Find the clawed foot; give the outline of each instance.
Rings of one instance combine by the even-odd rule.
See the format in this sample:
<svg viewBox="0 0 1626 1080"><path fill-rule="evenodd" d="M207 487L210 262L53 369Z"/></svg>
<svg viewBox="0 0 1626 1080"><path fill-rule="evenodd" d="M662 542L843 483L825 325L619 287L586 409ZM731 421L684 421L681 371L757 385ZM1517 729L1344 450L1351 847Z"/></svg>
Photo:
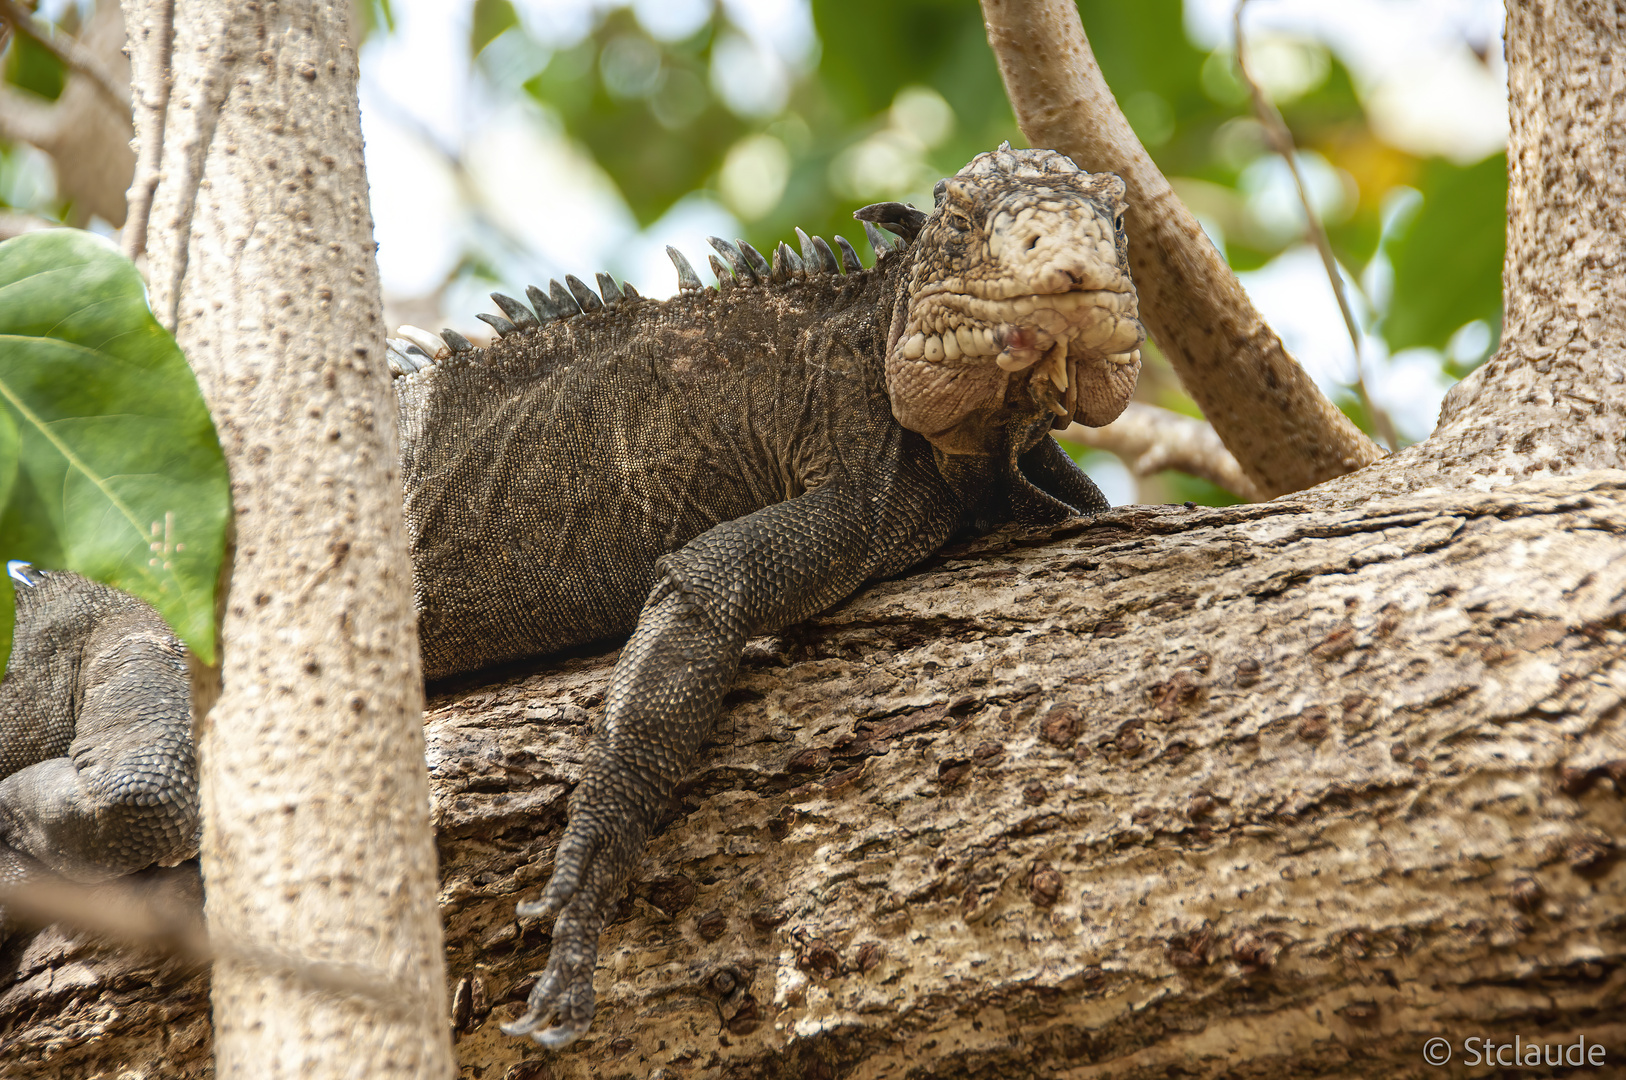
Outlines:
<svg viewBox="0 0 1626 1080"><path fill-rule="evenodd" d="M572 911L568 907L555 922L552 947L546 968L529 995L526 1012L514 1021L501 1025L505 1033L516 1036L528 1035L538 1043L551 1049L560 1049L570 1044L587 1031L595 1013L595 998L592 980L597 954L597 934L601 920L572 918ZM542 905L521 905L521 913L529 913L525 909Z"/></svg>
<svg viewBox="0 0 1626 1080"><path fill-rule="evenodd" d="M630 852L642 846L642 830L631 825L623 814L597 815L575 811L555 858L555 871L540 901L517 905L516 914L521 917L542 916L558 911L552 933L552 946L546 967L530 994L524 1015L500 1027L507 1035L526 1036L553 1050L567 1046L586 1032L595 1014L595 996L592 981L598 952L598 935L606 921L613 898L624 883L634 861Z"/></svg>

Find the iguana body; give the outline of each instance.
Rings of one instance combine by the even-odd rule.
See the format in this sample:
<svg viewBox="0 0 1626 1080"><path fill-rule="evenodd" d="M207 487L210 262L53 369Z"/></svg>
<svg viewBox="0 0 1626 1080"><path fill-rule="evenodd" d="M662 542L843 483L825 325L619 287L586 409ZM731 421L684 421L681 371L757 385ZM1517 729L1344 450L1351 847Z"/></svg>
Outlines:
<svg viewBox="0 0 1626 1080"><path fill-rule="evenodd" d="M520 914L557 912L551 954L524 1016L506 1029L558 1047L581 1035L592 1017L597 936L651 829L711 727L748 637L798 621L933 553L956 533L1013 519L1052 520L1107 504L1046 433L1058 420L1108 423L1129 399L1143 338L1127 273L1120 182L1083 173L1058 154L1004 151L983 155L940 188L932 216L891 203L859 212L919 241L868 269L839 273L827 246L805 243L803 265L782 244L771 269L759 254L715 242L735 273L714 261L723 289L705 292L678 255L682 294L665 303L623 299L607 281L605 307L580 284L533 297L542 317L501 296L500 341L479 351L457 335L396 346L406 512L415 568L425 673L431 678L630 630L544 896Z"/></svg>
<svg viewBox="0 0 1626 1080"><path fill-rule="evenodd" d="M1107 504L1047 434L1052 425L1109 423L1129 400L1143 337L1127 267L1121 182L1084 173L1058 154L1002 151L982 155L939 187L932 215L890 203L858 212L915 242L864 270L843 242L844 274L823 242L804 241L804 261L782 244L771 265L753 250L714 242L733 271L712 260L725 288L709 293L678 255L682 293L666 303L646 302L601 276L603 301L578 282L531 298L542 316L501 296L500 341L481 351L455 333L390 343L399 401L405 514L412 545L425 675L434 678L632 631L618 661L545 895L520 914L556 913L551 954L524 1016L506 1029L556 1047L577 1038L591 1022L597 936L651 829L711 727L748 637L798 621L845 598L866 581L902 572L960 532L1099 510Z"/></svg>
<svg viewBox="0 0 1626 1080"><path fill-rule="evenodd" d="M0 684L0 886L16 888L50 875L90 883L159 863L174 864L197 851L198 792L189 700L189 678L181 644L155 611L131 596L71 573L39 570L12 563L17 603L16 631L7 676Z"/></svg>

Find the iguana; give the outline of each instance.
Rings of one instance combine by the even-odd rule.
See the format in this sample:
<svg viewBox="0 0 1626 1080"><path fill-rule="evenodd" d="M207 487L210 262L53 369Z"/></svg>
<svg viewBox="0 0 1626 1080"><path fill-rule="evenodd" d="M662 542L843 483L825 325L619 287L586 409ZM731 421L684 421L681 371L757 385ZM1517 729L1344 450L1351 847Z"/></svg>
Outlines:
<svg viewBox="0 0 1626 1080"><path fill-rule="evenodd" d="M6 567L15 584L17 621L9 667L0 689L0 887L17 888L52 876L89 884L159 863L173 866L197 850L198 788L191 724L189 678L183 646L155 610L125 593L68 572L39 570L15 561ZM0 920L7 904L0 896Z"/></svg>
<svg viewBox="0 0 1626 1080"><path fill-rule="evenodd" d="M781 243L770 260L748 245L711 238L718 289L705 291L689 263L674 251L680 295L656 303L600 274L598 294L576 278L527 292L532 306L496 294L503 316L482 315L500 337L484 350L451 330L437 337L407 327L388 347L399 403L404 504L414 566L424 675L433 679L628 632L545 893L519 915L556 914L550 956L523 1015L504 1029L557 1048L577 1038L591 1023L597 937L652 828L713 723L749 636L794 623L930 556L952 537L1014 520L1045 521L1106 508L1102 495L1047 434L1053 426L1108 423L1124 408L1136 380L1143 333L1128 269L1122 182L1084 172L1056 152L999 149L938 184L931 213L889 202L857 211L879 258L866 270L849 244L801 236L800 255ZM903 238L889 250L877 222Z"/></svg>
<svg viewBox="0 0 1626 1080"><path fill-rule="evenodd" d="M712 726L748 637L801 620L933 554L954 535L1011 520L1044 521L1106 508L1104 498L1047 433L1072 421L1105 425L1125 407L1136 379L1143 333L1128 269L1122 181L1084 172L1059 153L1000 148L938 184L931 214L890 202L858 210L880 258L867 270L840 238L841 264L827 243L803 235L800 256L782 242L769 260L749 246L711 238L718 290L704 290L689 263L674 251L681 293L667 302L648 302L601 274L599 295L575 278L527 293L535 308L496 294L498 341L481 350L453 331L395 343L403 476L425 676L434 678L628 631L545 892L519 915L555 914L551 953L522 1016L503 1029L557 1048L577 1038L591 1022L597 937L651 830ZM886 255L874 222L901 235L905 248Z"/></svg>

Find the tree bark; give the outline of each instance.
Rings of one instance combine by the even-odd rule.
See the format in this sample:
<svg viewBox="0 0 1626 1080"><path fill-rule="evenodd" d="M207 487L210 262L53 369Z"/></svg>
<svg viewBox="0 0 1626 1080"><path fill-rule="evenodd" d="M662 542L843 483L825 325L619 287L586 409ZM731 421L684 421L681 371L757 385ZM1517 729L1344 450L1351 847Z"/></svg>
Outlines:
<svg viewBox="0 0 1626 1080"><path fill-rule="evenodd" d="M1626 821L1626 496L1618 261L1622 191L1600 209L1595 190L1626 177L1614 124L1626 55L1621 17L1601 3L1567 0L1511 11L1508 49L1514 89L1507 335L1495 361L1463 382L1433 439L1353 475L1269 504L1202 510L1141 507L963 545L805 625L751 645L728 710L602 943L598 1019L583 1042L556 1057L496 1031L546 959L547 928L512 915L543 883L614 654L585 654L511 670L497 683L438 687L426 723L459 1056L465 1077L711 1076L1478 1076L1468 1038L1604 1047L1606 1076L1626 1063L1626 885L1617 842ZM206 1075L196 980L60 937L35 939L0 1002L0 1058L16 1077L113 1075L112 1061L149 1075ZM1435 1068L1422 1055L1431 1037L1450 1040L1451 1062Z"/></svg>
<svg viewBox="0 0 1626 1080"><path fill-rule="evenodd" d="M462 1075L525 1077L1003 1075L1441 1075L1419 1057L1426 1038L1494 1034L1625 1049L1626 940L1620 922L1626 879L1616 863L1626 792L1626 472L1600 472L1475 494L1423 493L1331 513L1287 501L1215 510L1128 507L1098 519L968 544L785 635L753 643L731 706L602 944L599 1016L582 1044L557 1057L496 1031L546 957L546 927L514 921L513 904L541 887L613 653L560 660L482 688L446 687L433 699L427 727ZM47 1035L101 1024L131 1062L167 1060L165 1075L201 1075L207 1052L175 1053L150 989L106 975L102 998L38 960L24 974L37 1022L0 1045L19 1075L94 1076L95 1039L43 1054ZM131 1001L130 1018L106 1019L109 998ZM26 1012L15 988L0 1015Z"/></svg>
<svg viewBox="0 0 1626 1080"><path fill-rule="evenodd" d="M372 1077L434 1077L452 1072L420 716L422 706L410 567L402 521L395 408L382 353L381 301L368 203L347 3L128 0L142 139L157 147L151 204L144 233L153 307L187 353L216 423L232 476L236 545L223 616L219 699L198 695L204 827L202 861L211 938L217 943L213 974L214 1053L222 1076L350 1077L361 1060Z"/></svg>

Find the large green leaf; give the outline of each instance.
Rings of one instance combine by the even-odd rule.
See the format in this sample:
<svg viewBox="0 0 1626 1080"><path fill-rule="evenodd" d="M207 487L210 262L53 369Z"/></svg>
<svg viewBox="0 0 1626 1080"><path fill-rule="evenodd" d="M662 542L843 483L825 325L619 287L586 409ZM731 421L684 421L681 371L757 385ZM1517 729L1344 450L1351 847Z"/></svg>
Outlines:
<svg viewBox="0 0 1626 1080"><path fill-rule="evenodd" d="M1494 327L1500 324L1507 188L1505 154L1497 154L1467 168L1439 160L1428 162L1417 182L1424 199L1413 220L1387 249L1394 268L1393 299L1380 329L1392 351L1415 346L1444 347L1453 333L1468 322L1482 318Z"/></svg>
<svg viewBox="0 0 1626 1080"><path fill-rule="evenodd" d="M0 244L0 557L73 570L118 587L153 604L198 657L213 663L214 600L230 504L227 473L216 434L189 367L172 337L156 321L146 305L144 286L133 265L92 234L64 229L31 233ZM10 655L11 596L7 590L0 600L0 656Z"/></svg>

